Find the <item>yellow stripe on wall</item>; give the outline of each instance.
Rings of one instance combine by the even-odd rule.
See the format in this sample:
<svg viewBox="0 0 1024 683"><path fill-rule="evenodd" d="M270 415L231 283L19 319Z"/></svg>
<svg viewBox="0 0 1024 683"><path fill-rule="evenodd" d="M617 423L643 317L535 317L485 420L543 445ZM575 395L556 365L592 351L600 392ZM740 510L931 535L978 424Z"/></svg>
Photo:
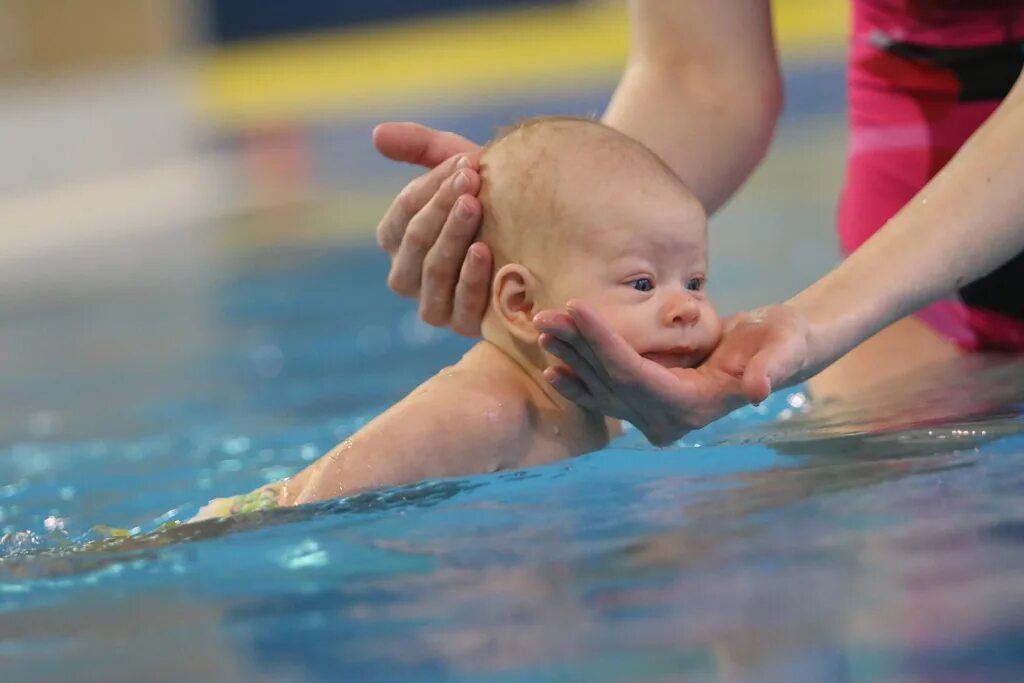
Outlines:
<svg viewBox="0 0 1024 683"><path fill-rule="evenodd" d="M463 93L477 98L524 89L534 90L607 81L622 69L627 51L627 18L624 2L460 15L226 47L210 51L199 60L199 100L202 111L215 123L231 125L300 120L326 116L337 118L401 103L436 103ZM843 0L775 0L774 9L780 44L784 52L816 51L843 45L847 22L847 6Z"/></svg>

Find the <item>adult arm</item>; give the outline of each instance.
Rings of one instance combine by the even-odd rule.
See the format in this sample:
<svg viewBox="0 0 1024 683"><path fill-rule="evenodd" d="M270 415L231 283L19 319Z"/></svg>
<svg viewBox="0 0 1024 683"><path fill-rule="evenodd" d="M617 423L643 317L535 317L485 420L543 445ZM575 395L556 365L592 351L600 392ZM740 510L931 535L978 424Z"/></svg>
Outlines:
<svg viewBox="0 0 1024 683"><path fill-rule="evenodd" d="M718 209L748 176L767 151L782 104L782 89L768 0L717 0L713 2L669 0L630 0L631 46L627 67L603 119L605 123L641 141L661 156L700 198L709 214Z"/></svg>
<svg viewBox="0 0 1024 683"><path fill-rule="evenodd" d="M646 144L670 164L698 195L709 211L716 209L733 193L763 156L772 135L782 99L768 0L631 0L631 36L630 60L603 121ZM388 158L426 166L432 169L409 183L392 203L377 229L378 241L393 257L389 285L399 294L419 297L421 317L430 324L451 326L455 331L475 337L486 307L492 259L485 244L472 244L482 216L476 196L480 186L476 144L455 135L404 122L379 125L374 132L375 147Z"/></svg>
<svg viewBox="0 0 1024 683"><path fill-rule="evenodd" d="M747 402L763 400L771 391L808 378L881 329L935 299L989 273L1024 249L1024 194L1019 186L1024 175L1024 79L1019 79L1006 100L945 167L875 235L825 277L785 303L737 315L727 321L720 345L699 368L670 371L640 357L585 306L570 306L567 312L541 312L536 321L542 344L567 364L545 371L554 386L566 396L586 406L633 422L656 444L668 443Z"/></svg>

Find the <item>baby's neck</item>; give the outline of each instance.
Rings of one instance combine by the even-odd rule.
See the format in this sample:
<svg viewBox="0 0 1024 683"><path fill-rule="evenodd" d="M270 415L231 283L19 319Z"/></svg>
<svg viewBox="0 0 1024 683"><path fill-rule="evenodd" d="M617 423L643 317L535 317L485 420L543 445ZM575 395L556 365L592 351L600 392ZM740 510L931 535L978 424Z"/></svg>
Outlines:
<svg viewBox="0 0 1024 683"><path fill-rule="evenodd" d="M507 329L491 320L485 320L482 331L485 344L519 369L530 388L530 393L545 413L553 413L558 421L566 427L568 433L576 433L578 437L600 442L586 450L603 447L611 436L618 434L620 430L618 422L583 408L560 395L543 375L546 364L544 353L536 344L530 346L510 334Z"/></svg>

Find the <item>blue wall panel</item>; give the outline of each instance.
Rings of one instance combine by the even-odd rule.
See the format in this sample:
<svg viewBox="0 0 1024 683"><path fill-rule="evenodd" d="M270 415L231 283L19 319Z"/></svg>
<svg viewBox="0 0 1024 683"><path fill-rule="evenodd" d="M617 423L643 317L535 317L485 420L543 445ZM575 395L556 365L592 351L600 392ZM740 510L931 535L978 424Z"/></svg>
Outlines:
<svg viewBox="0 0 1024 683"><path fill-rule="evenodd" d="M229 42L385 20L460 11L507 7L568 4L574 0L373 0L368 2L361 0L209 0L210 29L215 40Z"/></svg>

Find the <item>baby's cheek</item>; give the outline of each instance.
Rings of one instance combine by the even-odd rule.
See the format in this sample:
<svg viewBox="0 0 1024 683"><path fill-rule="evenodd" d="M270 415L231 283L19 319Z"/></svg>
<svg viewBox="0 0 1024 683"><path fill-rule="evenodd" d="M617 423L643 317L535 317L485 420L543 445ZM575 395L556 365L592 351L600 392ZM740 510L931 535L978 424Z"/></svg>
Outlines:
<svg viewBox="0 0 1024 683"><path fill-rule="evenodd" d="M649 346L649 338L653 333L654 326L650 316L645 314L639 307L617 307L609 311L604 315L611 329L623 338L628 344L634 348Z"/></svg>
<svg viewBox="0 0 1024 683"><path fill-rule="evenodd" d="M706 343L710 349L717 345L722 333L722 322L715 309L709 305L703 316L705 327L705 333Z"/></svg>

